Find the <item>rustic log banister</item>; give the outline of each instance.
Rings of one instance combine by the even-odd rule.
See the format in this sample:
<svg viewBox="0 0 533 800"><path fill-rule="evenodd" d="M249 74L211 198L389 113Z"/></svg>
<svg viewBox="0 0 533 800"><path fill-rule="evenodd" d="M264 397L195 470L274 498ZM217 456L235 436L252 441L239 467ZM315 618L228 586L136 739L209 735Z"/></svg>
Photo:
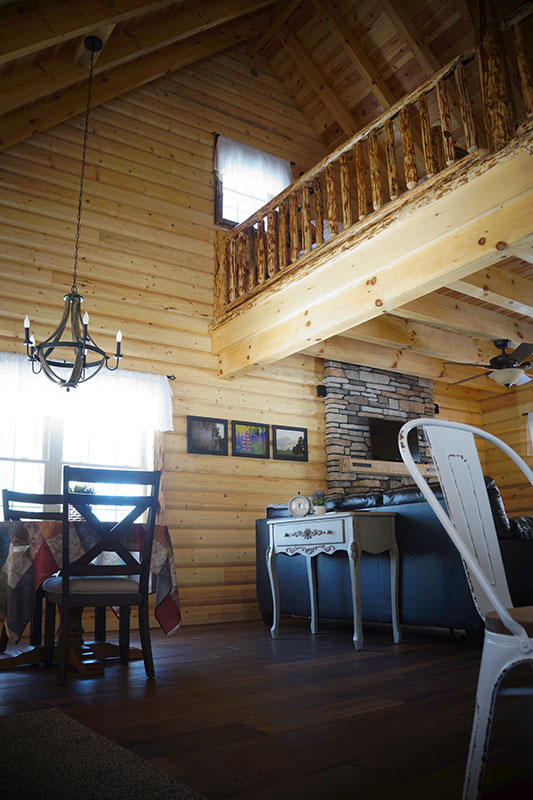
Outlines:
<svg viewBox="0 0 533 800"><path fill-rule="evenodd" d="M244 229L258 222L272 209L278 207L280 203L303 186L311 182L317 173L324 171L326 167L339 159L341 155L347 152L358 142L367 139L369 134L383 127L385 122L398 114L401 109L418 101L420 95L428 92L435 87L438 82L445 79L454 72L458 64L466 64L474 59L474 52L470 51L455 58L411 92L392 105L379 117L370 123L337 148L320 162L301 176L297 180L267 203L263 207L227 233L228 239L236 237Z"/></svg>
<svg viewBox="0 0 533 800"><path fill-rule="evenodd" d="M475 58L473 51L458 56L337 148L247 219L227 233L217 232L215 252L215 325L240 304L314 259L313 251L319 247L321 253L334 253L350 233L388 210L389 203L399 202L423 182L436 179L441 172L459 165L464 157L476 152L487 136L490 151L505 146L514 134L515 126L510 133L497 115L491 115L487 94L490 83L481 72L485 69L481 44L468 81L475 80L482 89L485 115L485 132L476 128L465 69ZM520 24L527 15L523 9L508 24L514 35L514 51L527 118L533 113L533 91ZM479 34L494 42L494 27L486 29L485 19L477 21ZM492 70L499 55L492 47L487 69ZM452 119L449 97L454 97L459 114ZM451 77L452 85L445 83Z"/></svg>

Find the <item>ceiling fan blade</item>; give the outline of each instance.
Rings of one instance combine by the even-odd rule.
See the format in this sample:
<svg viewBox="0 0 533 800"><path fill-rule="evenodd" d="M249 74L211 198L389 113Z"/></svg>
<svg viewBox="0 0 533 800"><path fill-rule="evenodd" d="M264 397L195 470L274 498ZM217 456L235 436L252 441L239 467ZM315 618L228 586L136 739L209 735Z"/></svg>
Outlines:
<svg viewBox="0 0 533 800"><path fill-rule="evenodd" d="M524 373L521 377L516 380L514 385L519 386L531 381L532 379Z"/></svg>
<svg viewBox="0 0 533 800"><path fill-rule="evenodd" d="M462 379L458 381L450 383L449 385L455 385L463 383L474 379L489 374L489 372L485 372L481 373L477 374L479 375L474 375L467 378ZM492 371L494 370L489 370Z"/></svg>
<svg viewBox="0 0 533 800"><path fill-rule="evenodd" d="M509 355L519 363L523 362L527 359L529 355L533 353L533 344L529 343L522 343Z"/></svg>

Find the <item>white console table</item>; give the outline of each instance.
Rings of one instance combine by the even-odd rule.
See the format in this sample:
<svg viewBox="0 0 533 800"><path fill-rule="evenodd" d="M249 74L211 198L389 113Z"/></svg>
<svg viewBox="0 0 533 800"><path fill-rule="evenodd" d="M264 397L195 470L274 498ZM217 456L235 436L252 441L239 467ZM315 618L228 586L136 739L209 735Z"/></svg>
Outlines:
<svg viewBox="0 0 533 800"><path fill-rule="evenodd" d="M401 641L401 633L399 623L398 594L399 557L395 533L395 512L374 512L370 511L330 512L320 516L288 517L267 520L269 531L269 546L266 553L266 559L273 600L273 621L271 632L273 639L279 636L279 595L276 565L276 557L279 552L291 556L299 555L306 557L311 609L311 633L316 634L318 620L316 590L316 570L313 558L320 553L331 554L338 551L346 551L348 558L352 593L354 628L353 640L355 649L363 649L361 613L360 555L362 550L375 554L389 551L391 563L391 591L393 635L395 644Z"/></svg>

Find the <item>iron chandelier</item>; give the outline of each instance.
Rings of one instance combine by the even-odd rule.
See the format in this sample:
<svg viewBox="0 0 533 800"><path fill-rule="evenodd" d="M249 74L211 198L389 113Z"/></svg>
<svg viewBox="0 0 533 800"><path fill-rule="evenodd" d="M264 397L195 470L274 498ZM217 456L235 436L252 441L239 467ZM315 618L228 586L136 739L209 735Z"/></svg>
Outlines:
<svg viewBox="0 0 533 800"><path fill-rule="evenodd" d="M80 229L91 95L94 60L94 54L103 48L102 40L95 36L87 36L84 41L85 47L90 53L90 64L87 103L86 109L75 241L73 276L73 282L69 293L64 296L64 308L62 317L58 326L50 336L39 344L36 344L34 335L30 333L30 321L27 314L24 321L26 352L32 366L33 373L38 374L42 371L51 381L68 390L95 376L104 366L112 372L118 368L121 355L122 334L120 330L116 333L116 350L114 355L115 363L111 365L109 356L94 341L88 330L89 316L87 312L81 317L81 304L84 298L77 292L77 271ZM70 322L71 339L61 338Z"/></svg>

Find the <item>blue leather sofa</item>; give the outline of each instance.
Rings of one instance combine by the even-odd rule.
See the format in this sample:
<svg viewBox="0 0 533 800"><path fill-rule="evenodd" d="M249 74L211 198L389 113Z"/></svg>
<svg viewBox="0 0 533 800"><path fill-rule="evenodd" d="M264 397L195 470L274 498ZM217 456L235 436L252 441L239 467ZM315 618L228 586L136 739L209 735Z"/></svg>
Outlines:
<svg viewBox="0 0 533 800"><path fill-rule="evenodd" d="M327 511L368 509L397 512L396 533L400 556L400 621L406 625L440 627L465 631L474 646L482 642L482 623L473 603L461 559L445 531L416 487L407 487L393 491L327 498ZM486 478L488 490L514 605L533 605L533 517L508 518L499 492L492 479ZM351 592L347 560L344 553L322 554L316 557L319 612L321 618L352 619ZM362 621L390 622L390 570L388 554L373 555L363 552L361 563ZM280 554L277 558L281 615L310 616L305 558ZM270 626L272 619L272 601L265 559L268 542L267 518L289 515L287 505L267 506L265 519L256 520L256 576L259 607L266 625Z"/></svg>

